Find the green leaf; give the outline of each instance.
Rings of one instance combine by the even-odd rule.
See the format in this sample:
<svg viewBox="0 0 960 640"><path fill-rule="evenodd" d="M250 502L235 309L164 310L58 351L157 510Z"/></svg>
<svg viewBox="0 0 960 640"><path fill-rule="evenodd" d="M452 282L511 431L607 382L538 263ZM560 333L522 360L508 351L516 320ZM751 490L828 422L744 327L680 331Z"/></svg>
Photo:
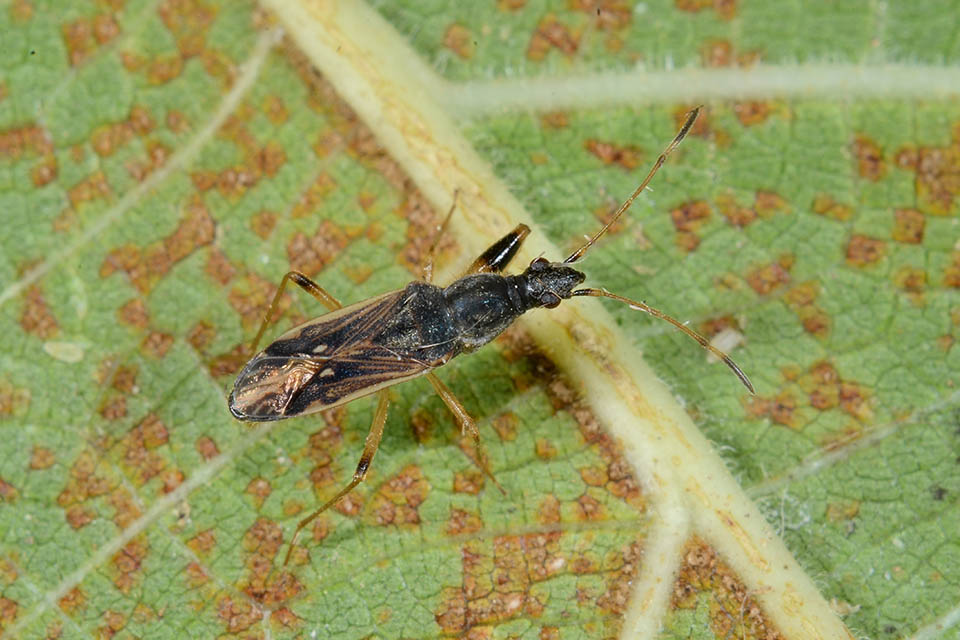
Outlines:
<svg viewBox="0 0 960 640"><path fill-rule="evenodd" d="M447 3L204 2L197 0L113 3L12 0L0 5L0 435L0 628L12 637L488 637L499 638L952 637L960 593L957 348L960 315L958 42L953 3L894 6L872 3L545 2ZM522 221L534 228L513 268L539 256L561 259L613 214L697 103L707 108L647 191L581 264L589 283L658 307L725 347L758 387L756 397L680 332L623 305L580 299L530 313L493 344L449 363L438 373L477 421L502 495L471 462L472 446L426 380L395 386L383 441L366 482L305 530L286 568L282 562L298 521L350 480L373 414L369 398L323 414L252 427L231 418L225 399L278 283L289 268L302 269L343 302L360 301L418 278L437 225L460 192L438 259L437 282L449 282L486 246ZM273 335L324 310L302 291L287 290Z"/></svg>

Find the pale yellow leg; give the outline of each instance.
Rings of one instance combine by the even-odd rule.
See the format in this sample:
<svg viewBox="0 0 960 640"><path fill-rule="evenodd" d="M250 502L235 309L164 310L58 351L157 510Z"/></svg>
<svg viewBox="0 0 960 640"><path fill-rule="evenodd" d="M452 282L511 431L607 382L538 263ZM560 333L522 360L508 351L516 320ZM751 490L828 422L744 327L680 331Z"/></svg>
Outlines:
<svg viewBox="0 0 960 640"><path fill-rule="evenodd" d="M384 389L378 392L378 403L371 427L367 436L361 457L351 482L318 509L299 522L291 540L290 546L284 560L284 566L288 563L301 531L305 527L325 511L334 505L365 479L373 458L379 447L386 419L389 402L388 390Z"/></svg>
<svg viewBox="0 0 960 640"><path fill-rule="evenodd" d="M492 481L502 493L506 492L490 471L488 459L480 439L479 431L476 423L452 392L435 374L429 372L426 376L438 394L447 406L461 427L461 433L470 435L474 442L477 459L473 461Z"/></svg>

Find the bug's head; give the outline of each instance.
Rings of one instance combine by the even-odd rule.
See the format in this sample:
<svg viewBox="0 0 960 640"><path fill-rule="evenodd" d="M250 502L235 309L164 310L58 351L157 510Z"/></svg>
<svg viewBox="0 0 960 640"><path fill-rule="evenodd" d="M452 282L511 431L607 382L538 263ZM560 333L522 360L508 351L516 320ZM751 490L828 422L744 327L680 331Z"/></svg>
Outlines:
<svg viewBox="0 0 960 640"><path fill-rule="evenodd" d="M584 274L562 263L554 263L542 258L537 258L528 267L523 274L526 278L526 293L528 297L536 301L536 306L551 308L558 306L563 299L569 299L573 294L573 290L585 280Z"/></svg>

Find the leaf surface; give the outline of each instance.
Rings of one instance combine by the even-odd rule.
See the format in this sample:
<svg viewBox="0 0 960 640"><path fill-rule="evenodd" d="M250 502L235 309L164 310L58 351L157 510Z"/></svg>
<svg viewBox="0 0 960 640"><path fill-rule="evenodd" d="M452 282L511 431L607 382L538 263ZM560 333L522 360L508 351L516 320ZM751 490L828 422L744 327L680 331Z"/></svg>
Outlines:
<svg viewBox="0 0 960 640"><path fill-rule="evenodd" d="M958 45L949 2L912 9L863 2L802 5L679 2L324 3L320 2L15 2L0 4L0 336L0 628L12 637L516 637L951 637L958 603L957 334L960 317ZM367 398L326 414L253 427L233 421L224 403L276 286L290 267L305 272L345 303L369 298L416 278L455 189L461 196L438 255L438 282L448 282L489 243L521 221L535 227L514 269L540 254L559 260L612 214L675 132L688 108L703 102L707 110L644 195L581 264L590 284L658 306L727 348L758 388L755 397L680 333L624 306L580 299L531 314L491 346L453 361L438 373L477 420L503 495L471 464L472 446L423 379L396 386L381 448L366 483L308 528L287 569L281 563L297 521L350 480L375 407ZM281 300L282 318L269 336L323 311L312 298L291 288Z"/></svg>

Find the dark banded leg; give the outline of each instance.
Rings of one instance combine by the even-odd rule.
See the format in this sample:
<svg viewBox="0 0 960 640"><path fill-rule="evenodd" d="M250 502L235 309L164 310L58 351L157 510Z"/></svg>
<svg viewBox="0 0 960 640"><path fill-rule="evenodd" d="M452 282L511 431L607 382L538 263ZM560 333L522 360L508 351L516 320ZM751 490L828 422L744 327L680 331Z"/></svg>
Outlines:
<svg viewBox="0 0 960 640"><path fill-rule="evenodd" d="M299 271L289 271L283 278L266 314L259 330L251 344L251 353L256 353L258 345L271 321L272 316L279 302L288 282L292 281L314 297L330 311L334 311L342 307L339 301L307 276Z"/></svg>
<svg viewBox="0 0 960 640"><path fill-rule="evenodd" d="M373 458L379 447L386 419L389 402L388 390L384 389L378 392L378 405L368 434L366 438L362 454L352 480L332 498L325 503L319 508L299 522L291 540L290 546L284 560L284 566L288 563L301 531L310 523L325 511L336 504L359 484L364 481Z"/></svg>
<svg viewBox="0 0 960 640"><path fill-rule="evenodd" d="M519 250L523 242L530 232L530 228L523 224L519 224L511 231L484 251L467 269L463 275L488 272L497 273L501 272L509 263Z"/></svg>
<svg viewBox="0 0 960 640"><path fill-rule="evenodd" d="M471 461L486 474L502 493L507 494L503 488L493 475L489 468L489 462L480 438L478 427L473 419L448 387L432 373L427 373L427 378L460 425L462 434L469 434L473 440L477 458Z"/></svg>

